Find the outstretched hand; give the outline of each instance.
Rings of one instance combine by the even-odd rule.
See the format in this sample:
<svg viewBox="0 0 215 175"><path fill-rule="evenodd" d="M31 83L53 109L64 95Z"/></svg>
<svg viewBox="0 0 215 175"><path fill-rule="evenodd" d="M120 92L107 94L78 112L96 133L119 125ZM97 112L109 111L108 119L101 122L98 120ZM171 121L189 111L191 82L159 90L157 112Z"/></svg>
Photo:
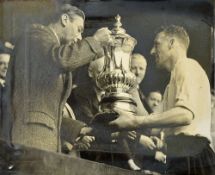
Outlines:
<svg viewBox="0 0 215 175"><path fill-rule="evenodd" d="M138 125L137 124L136 116L135 116L132 114L128 112L123 111L118 109L114 109L114 111L118 114L118 118L110 122L109 121L109 126L110 126L115 129L118 130L132 130L137 129Z"/></svg>

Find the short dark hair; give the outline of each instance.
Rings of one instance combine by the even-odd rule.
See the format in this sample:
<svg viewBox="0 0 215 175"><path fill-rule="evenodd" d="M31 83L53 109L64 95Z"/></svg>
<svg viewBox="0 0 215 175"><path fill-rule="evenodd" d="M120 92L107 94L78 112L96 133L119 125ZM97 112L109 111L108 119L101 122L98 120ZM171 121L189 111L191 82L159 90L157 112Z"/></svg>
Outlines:
<svg viewBox="0 0 215 175"><path fill-rule="evenodd" d="M3 42L0 41L0 54L7 54L11 55L12 53L12 49L5 46Z"/></svg>
<svg viewBox="0 0 215 175"><path fill-rule="evenodd" d="M162 26L161 32L163 32L168 36L172 37L174 36L181 40L183 43L181 44L184 44L185 48L188 49L190 42L189 36L187 32L183 27L175 25L169 25L171 26L163 27Z"/></svg>
<svg viewBox="0 0 215 175"><path fill-rule="evenodd" d="M85 16L83 11L76 7L69 4L63 4L58 10L56 14L57 20L62 14L66 14L71 18L69 19L73 20L74 16L77 15L81 17L85 20Z"/></svg>
<svg viewBox="0 0 215 175"><path fill-rule="evenodd" d="M160 90L156 89L153 89L151 90L147 92L146 91L146 95L145 93L146 97L150 97L148 96L152 93L157 93L161 94L162 97L162 94Z"/></svg>

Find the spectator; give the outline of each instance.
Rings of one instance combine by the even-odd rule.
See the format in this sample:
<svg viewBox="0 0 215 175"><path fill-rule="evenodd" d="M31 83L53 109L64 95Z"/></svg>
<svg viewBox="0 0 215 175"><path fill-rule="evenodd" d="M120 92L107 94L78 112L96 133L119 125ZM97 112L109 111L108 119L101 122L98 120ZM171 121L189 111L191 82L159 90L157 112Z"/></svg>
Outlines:
<svg viewBox="0 0 215 175"><path fill-rule="evenodd" d="M137 83L136 87L130 91L131 95L134 97L137 104L137 113L140 114L144 115L148 114L148 113L143 105L143 104L145 97L143 93L140 88L140 85L143 80L145 76L147 64L146 60L144 56L138 53L133 53L131 57L131 72L132 72L136 75Z"/></svg>
<svg viewBox="0 0 215 175"><path fill-rule="evenodd" d="M104 65L104 57L103 57L90 63L88 69L88 74L91 79L90 84L89 83L80 85L73 89L72 93L69 98L68 102L72 107L74 111L76 118L86 123L86 124L90 124L91 121L98 112L100 112L99 105L99 103L101 99L101 95L105 93L98 87L96 83L96 79L98 75L102 70Z"/></svg>
<svg viewBox="0 0 215 175"><path fill-rule="evenodd" d="M5 79L8 67L8 65L9 63L12 50L13 49L8 48L4 46L1 48L0 49L0 84L3 88L5 85Z"/></svg>
<svg viewBox="0 0 215 175"><path fill-rule="evenodd" d="M161 95L160 91L151 91L145 99L145 107L147 106L146 110L148 107L151 112L148 113L160 112L161 109L158 108L160 107L162 100L162 93Z"/></svg>
<svg viewBox="0 0 215 175"><path fill-rule="evenodd" d="M3 95L5 92L5 79L8 67L8 66L12 52L12 49L7 47L2 44L0 44L1 45L0 48L0 122L1 126L0 124L1 132L2 132L3 119L2 116L2 109L4 108L3 103Z"/></svg>

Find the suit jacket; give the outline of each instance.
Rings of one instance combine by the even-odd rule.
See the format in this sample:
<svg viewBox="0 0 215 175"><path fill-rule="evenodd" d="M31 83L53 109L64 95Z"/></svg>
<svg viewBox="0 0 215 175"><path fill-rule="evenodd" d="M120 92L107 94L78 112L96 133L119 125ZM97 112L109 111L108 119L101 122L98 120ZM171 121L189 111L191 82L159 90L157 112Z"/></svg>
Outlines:
<svg viewBox="0 0 215 175"><path fill-rule="evenodd" d="M71 105L77 119L89 124L94 117L99 111L99 103L94 87L93 89L94 85L92 84L83 84L73 89L72 93L68 100L68 103Z"/></svg>
<svg viewBox="0 0 215 175"><path fill-rule="evenodd" d="M0 79L0 135L2 135L1 130L2 132L3 120L2 114L3 104L3 94L5 90L4 84L4 80Z"/></svg>
<svg viewBox="0 0 215 175"><path fill-rule="evenodd" d="M153 111L152 110L146 101L146 98L140 89L137 91L139 91L139 95L144 107L145 107L146 110L150 115Z"/></svg>
<svg viewBox="0 0 215 175"><path fill-rule="evenodd" d="M5 138L11 137L13 143L22 144L52 151L60 151L60 129L62 121L62 111L67 99L70 94L72 85L71 76L71 71L103 55L103 50L99 44L91 37L86 38L79 42L72 45L64 44L59 43L59 42L52 30L48 27L39 24L35 24L26 29L26 30L18 43L16 44L15 53L8 70L7 77L6 109L4 113L5 124L4 133ZM75 132L80 132L80 126L79 129L72 130L68 130L73 136ZM68 136L67 141L71 140L70 134L67 133ZM11 133L8 132L8 127L11 127ZM62 122L64 123L70 123L72 122Z"/></svg>

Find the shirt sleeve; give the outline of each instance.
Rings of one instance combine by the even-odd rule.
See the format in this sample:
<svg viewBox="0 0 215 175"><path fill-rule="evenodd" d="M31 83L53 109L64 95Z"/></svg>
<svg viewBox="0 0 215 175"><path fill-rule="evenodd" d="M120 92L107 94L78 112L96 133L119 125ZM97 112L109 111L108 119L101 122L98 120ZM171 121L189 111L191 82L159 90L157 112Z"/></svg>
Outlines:
<svg viewBox="0 0 215 175"><path fill-rule="evenodd" d="M176 71L174 72L175 74L175 92L176 92L175 104L176 108L178 106L183 107L187 109L193 113L193 117L195 117L196 113L196 103L198 100L198 91L200 87L199 85L199 81L198 72L196 72L196 68L195 70L191 64L191 66L185 65L177 67Z"/></svg>

